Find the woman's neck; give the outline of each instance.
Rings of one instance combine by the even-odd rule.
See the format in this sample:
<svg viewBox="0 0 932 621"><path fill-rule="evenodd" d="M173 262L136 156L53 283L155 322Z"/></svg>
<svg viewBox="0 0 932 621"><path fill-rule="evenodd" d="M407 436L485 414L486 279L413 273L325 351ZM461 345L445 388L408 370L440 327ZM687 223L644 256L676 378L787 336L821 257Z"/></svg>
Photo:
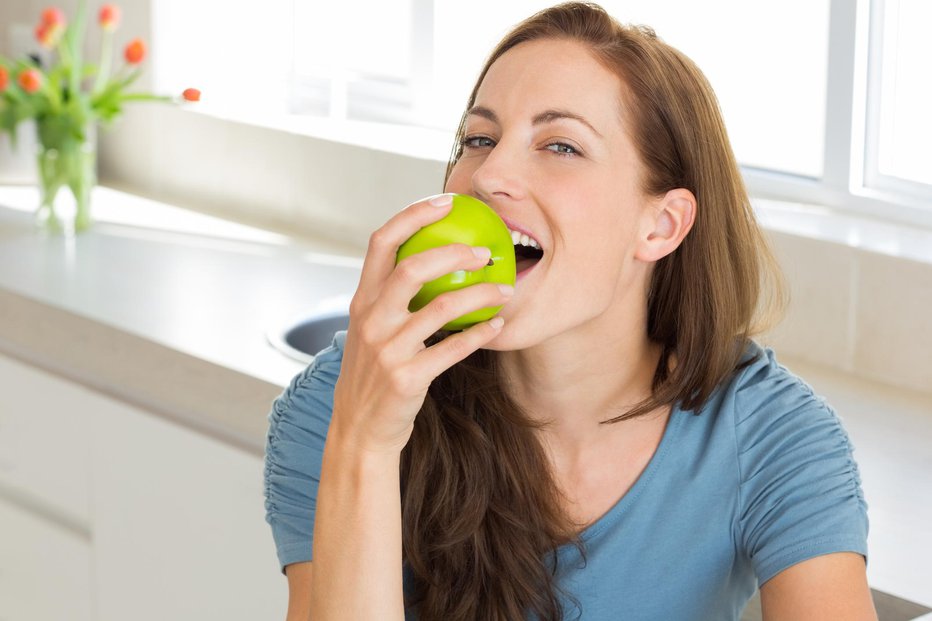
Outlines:
<svg viewBox="0 0 932 621"><path fill-rule="evenodd" d="M549 422L547 433L557 434L564 443L584 445L604 433L605 426L599 422L619 415L651 394L654 375L661 356L661 346L647 339L643 329L617 333L611 338L603 332L590 339L580 339L578 334L568 334L526 350L499 352L500 362L510 396L518 402L533 420Z"/></svg>

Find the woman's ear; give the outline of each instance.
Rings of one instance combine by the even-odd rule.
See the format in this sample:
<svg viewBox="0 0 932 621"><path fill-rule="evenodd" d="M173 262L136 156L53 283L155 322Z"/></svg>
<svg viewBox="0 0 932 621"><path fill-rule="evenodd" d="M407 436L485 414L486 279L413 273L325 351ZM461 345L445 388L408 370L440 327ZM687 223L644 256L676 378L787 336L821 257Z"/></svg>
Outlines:
<svg viewBox="0 0 932 621"><path fill-rule="evenodd" d="M641 261L654 262L673 252L679 245L692 228L696 216L697 202L692 192L683 188L677 188L667 192L664 196L654 200L645 208L642 223L642 228L635 257Z"/></svg>

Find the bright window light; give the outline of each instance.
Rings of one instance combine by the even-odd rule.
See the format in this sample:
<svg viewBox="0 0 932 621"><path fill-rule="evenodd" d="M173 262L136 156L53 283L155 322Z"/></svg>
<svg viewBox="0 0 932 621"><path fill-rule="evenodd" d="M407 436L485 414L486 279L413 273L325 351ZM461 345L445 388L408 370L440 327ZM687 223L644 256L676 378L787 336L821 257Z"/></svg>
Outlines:
<svg viewBox="0 0 932 621"><path fill-rule="evenodd" d="M932 144L932 83L929 64L932 59L932 39L929 35L929 27L932 23L932 3L927 0L885 0L884 7L883 52L882 57L878 157L878 169L881 174L925 184L932 184L932 156L929 149Z"/></svg>
<svg viewBox="0 0 932 621"><path fill-rule="evenodd" d="M932 95L932 82L927 77L932 45L927 26L932 23L932 3L928 0L788 0L766 3L739 0L602 0L601 4L621 22L651 26L661 38L691 57L707 76L717 94L731 142L748 179L770 196L837 205L886 214L888 205L870 204L872 191L890 192L905 218L932 222L932 161L927 150L932 141L932 116L927 111ZM153 4L153 46L155 87L171 93L196 84L204 93L202 109L262 123L274 118L278 126L303 125L314 117L337 128L361 121L429 128L421 133L450 136L457 126L468 96L487 54L502 36L520 20L555 3L551 0L471 0L465 3L442 0L348 0L339 4L312 0L264 0L261 7L218 0L160 0ZM870 22L870 74L854 61L862 55L861 31ZM859 162L853 172L835 165L853 151L852 161L864 152L863 184ZM845 95L850 84L866 84L869 97Z"/></svg>
<svg viewBox="0 0 932 621"><path fill-rule="evenodd" d="M736 155L743 165L782 171L815 178L822 173L828 36L829 0L785 0L779 3L751 3L739 0L605 0L601 4L621 22L651 25L660 37L692 58L709 79L718 96ZM527 0L473 0L468 3L436 2L435 27L435 89L441 99L434 109L443 113L430 120L439 126L455 126L473 82L487 54L502 35L516 22L553 3Z"/></svg>

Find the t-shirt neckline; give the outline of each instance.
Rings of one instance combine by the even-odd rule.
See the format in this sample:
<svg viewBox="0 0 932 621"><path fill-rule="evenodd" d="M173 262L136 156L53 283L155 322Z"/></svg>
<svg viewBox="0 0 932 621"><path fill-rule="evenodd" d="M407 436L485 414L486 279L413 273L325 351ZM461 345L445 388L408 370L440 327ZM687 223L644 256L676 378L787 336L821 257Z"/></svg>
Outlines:
<svg viewBox="0 0 932 621"><path fill-rule="evenodd" d="M584 542L594 537L621 517L629 506L633 504L648 486L659 470L681 425L684 414L677 403L671 406L671 410L661 439L653 455L640 475L628 491L598 519L583 530L579 535L579 539ZM559 548L574 547L572 543L566 543Z"/></svg>

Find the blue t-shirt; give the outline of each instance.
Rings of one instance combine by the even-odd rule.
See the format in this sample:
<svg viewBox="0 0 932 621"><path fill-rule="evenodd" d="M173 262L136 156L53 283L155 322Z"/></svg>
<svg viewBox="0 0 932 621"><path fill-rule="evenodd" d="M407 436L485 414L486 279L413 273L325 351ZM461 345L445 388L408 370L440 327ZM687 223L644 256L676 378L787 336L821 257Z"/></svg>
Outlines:
<svg viewBox="0 0 932 621"><path fill-rule="evenodd" d="M659 447L638 480L614 506L581 534L587 554L585 565L572 544L559 548L560 587L580 603L580 611L569 598L562 598L565 619L689 621L737 619L756 587L790 566L821 554L848 551L866 556L868 524L865 504L850 441L834 411L803 381L778 364L772 351L751 342L746 355L758 359L723 382L698 413L673 408ZM323 450L332 410L334 387L340 371L345 332L338 332L331 346L319 353L274 402L269 420L265 474L266 510L282 568L290 563L312 560L313 523Z"/></svg>

